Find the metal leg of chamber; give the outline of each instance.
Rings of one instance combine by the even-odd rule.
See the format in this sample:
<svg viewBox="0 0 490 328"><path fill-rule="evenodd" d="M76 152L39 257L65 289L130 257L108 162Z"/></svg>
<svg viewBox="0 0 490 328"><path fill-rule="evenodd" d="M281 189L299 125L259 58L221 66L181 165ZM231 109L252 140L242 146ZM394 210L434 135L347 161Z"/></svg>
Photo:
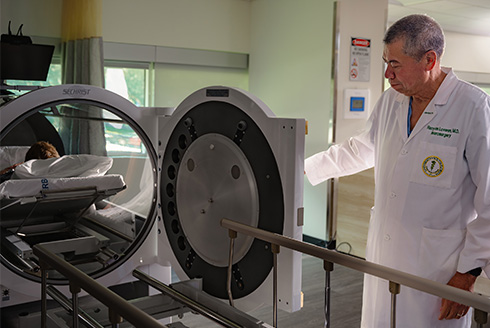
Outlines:
<svg viewBox="0 0 490 328"><path fill-rule="evenodd" d="M331 297L330 277L331 273L333 270L333 264L332 262L324 261L325 279L325 290L324 317L325 321L324 322L324 327L326 328L330 328L330 301Z"/></svg>
<svg viewBox="0 0 490 328"><path fill-rule="evenodd" d="M234 307L233 297L231 289L232 276L233 256L234 242L237 236L237 232L229 229L230 245L229 256L229 260L227 276L227 289L229 300L229 304Z"/></svg>
<svg viewBox="0 0 490 328"><path fill-rule="evenodd" d="M41 328L46 328L47 326L47 273L46 268L47 270L47 265L43 262L41 260L40 264L41 270Z"/></svg>
<svg viewBox="0 0 490 328"><path fill-rule="evenodd" d="M389 284L389 290L391 294L391 322L390 327L392 328L396 328L396 295L400 293L400 284L390 281Z"/></svg>
<svg viewBox="0 0 490 328"><path fill-rule="evenodd" d="M79 313L78 308L79 310L79 303L78 294L79 294L81 290L79 286L73 283L70 283L70 291L72 294L72 310L73 322L72 327L74 328L78 328L79 326Z"/></svg>
<svg viewBox="0 0 490 328"><path fill-rule="evenodd" d="M271 248L273 255L273 327L277 327L278 317L278 313L277 309L278 305L277 281L277 272L278 266L277 259L277 255L280 251L280 246L272 243Z"/></svg>
<svg viewBox="0 0 490 328"><path fill-rule="evenodd" d="M476 322L477 326L477 328L483 328L486 323L487 323L488 319L488 313L486 312L475 308L474 311L474 321Z"/></svg>

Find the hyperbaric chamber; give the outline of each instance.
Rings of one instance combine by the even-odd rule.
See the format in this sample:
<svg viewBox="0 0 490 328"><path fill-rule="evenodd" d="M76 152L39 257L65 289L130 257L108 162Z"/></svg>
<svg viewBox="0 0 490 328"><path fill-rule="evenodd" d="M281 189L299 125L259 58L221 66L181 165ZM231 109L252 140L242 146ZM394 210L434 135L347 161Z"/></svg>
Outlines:
<svg viewBox="0 0 490 328"><path fill-rule="evenodd" d="M32 143L42 140L51 142L62 156L58 159L50 159L48 166L37 171L30 165L29 178L13 176L0 185L1 218L0 223L2 243L0 275L2 288L9 291L9 297L1 300L2 307L38 299L40 291L39 263L31 251L34 244L43 243L69 262L107 286L129 281L132 269L145 267L149 273L158 275L159 268L171 267L180 279L202 278L204 292L226 300L226 274L228 263L228 232L218 224L223 217L298 239L302 233L302 201L305 122L301 119L277 118L261 101L244 91L225 87L210 87L199 90L188 97L173 111L155 108L139 108L114 93L97 87L81 85L63 85L32 91L0 107L0 148L3 166L23 161L22 156ZM271 299L272 255L269 244L246 236L239 236L236 242L233 263L232 293L238 307L249 309ZM279 307L290 311L299 309L301 301L301 255L288 250L281 250L279 257ZM44 175L60 162L77 161L87 166L87 170L109 157L111 164L109 169L94 175L84 172L73 178L71 170L58 176ZM66 279L50 269L47 283L66 286Z"/></svg>
<svg viewBox="0 0 490 328"><path fill-rule="evenodd" d="M61 157L46 169L39 171L32 167L30 180L14 176L1 184L0 198L1 206L1 285L5 295L2 299L2 307L39 299L39 264L31 249L37 243L46 243L57 253L86 273L101 280L104 285L111 285L125 281L133 268L154 263L157 256L155 219L157 210L157 159L153 142L141 126L146 122L142 111L123 98L104 89L87 86L70 86L66 85L36 90L4 104L0 110L0 147L2 168L24 161L24 156L30 145L37 141L47 141L56 147ZM55 285L66 285L67 281L51 269L48 282ZM107 157L111 164L107 172L98 171L97 165L104 162ZM75 163L80 167L100 173L73 172Z"/></svg>

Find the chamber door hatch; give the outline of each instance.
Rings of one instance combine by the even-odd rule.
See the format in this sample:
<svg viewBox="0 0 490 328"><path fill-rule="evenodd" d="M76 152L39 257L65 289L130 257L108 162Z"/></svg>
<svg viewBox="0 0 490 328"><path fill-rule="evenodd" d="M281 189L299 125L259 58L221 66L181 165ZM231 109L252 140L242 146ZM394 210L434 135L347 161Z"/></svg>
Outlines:
<svg viewBox="0 0 490 328"><path fill-rule="evenodd" d="M220 226L221 219L226 218L276 233L289 235L291 230L284 227L294 225L296 230L301 228L292 223L294 214L286 213L289 209L285 202L286 196L282 179L291 173L282 172L278 164L277 151L281 146L270 144L278 141L263 131L267 128L272 135L275 129L284 133L283 120L274 117L268 108L246 92L230 88L212 87L196 91L180 104L170 118L160 118L159 125L160 184L159 188L162 222L165 232L164 241L168 243L173 253L173 260L182 279L189 278L203 278L203 291L222 299L227 299L227 276L229 245L228 231ZM270 288L270 277L273 264L273 257L269 243L240 234L235 242L233 264L232 292L234 300L257 298L256 304L264 302L263 296L271 293L271 289L258 293L259 289ZM296 131L293 136L280 141L284 143L296 142ZM291 292L292 288L299 289L300 283L295 287L285 287L292 294L300 295L300 291ZM301 266L299 261L299 274L290 274L290 278L300 276ZM281 269L287 271L292 268L289 264ZM291 209L299 204L290 204ZM292 255L286 251L284 257ZM290 281L285 284L296 285Z"/></svg>

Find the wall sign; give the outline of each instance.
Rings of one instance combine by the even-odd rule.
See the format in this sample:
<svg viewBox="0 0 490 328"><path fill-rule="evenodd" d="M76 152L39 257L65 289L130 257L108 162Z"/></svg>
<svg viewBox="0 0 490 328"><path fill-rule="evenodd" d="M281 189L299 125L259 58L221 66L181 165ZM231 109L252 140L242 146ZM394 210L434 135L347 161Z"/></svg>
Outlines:
<svg viewBox="0 0 490 328"><path fill-rule="evenodd" d="M371 58L370 49L370 39L360 38L351 37L351 43L350 66L349 77L350 81L369 82L370 78L370 56Z"/></svg>

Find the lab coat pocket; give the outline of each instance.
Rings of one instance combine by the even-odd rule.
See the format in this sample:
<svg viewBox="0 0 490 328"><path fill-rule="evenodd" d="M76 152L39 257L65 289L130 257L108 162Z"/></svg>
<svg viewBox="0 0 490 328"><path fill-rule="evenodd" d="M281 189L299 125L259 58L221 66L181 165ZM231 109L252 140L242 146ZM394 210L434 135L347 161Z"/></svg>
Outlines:
<svg viewBox="0 0 490 328"><path fill-rule="evenodd" d="M419 265L420 275L429 279L445 283L453 276L456 271L459 255L464 245L466 230L443 230L423 228L422 233L421 245L419 252Z"/></svg>
<svg viewBox="0 0 490 328"><path fill-rule="evenodd" d="M443 145L422 142L415 158L415 162L412 169L410 181L420 184L447 189L451 188L455 168L456 160L457 148Z"/></svg>

